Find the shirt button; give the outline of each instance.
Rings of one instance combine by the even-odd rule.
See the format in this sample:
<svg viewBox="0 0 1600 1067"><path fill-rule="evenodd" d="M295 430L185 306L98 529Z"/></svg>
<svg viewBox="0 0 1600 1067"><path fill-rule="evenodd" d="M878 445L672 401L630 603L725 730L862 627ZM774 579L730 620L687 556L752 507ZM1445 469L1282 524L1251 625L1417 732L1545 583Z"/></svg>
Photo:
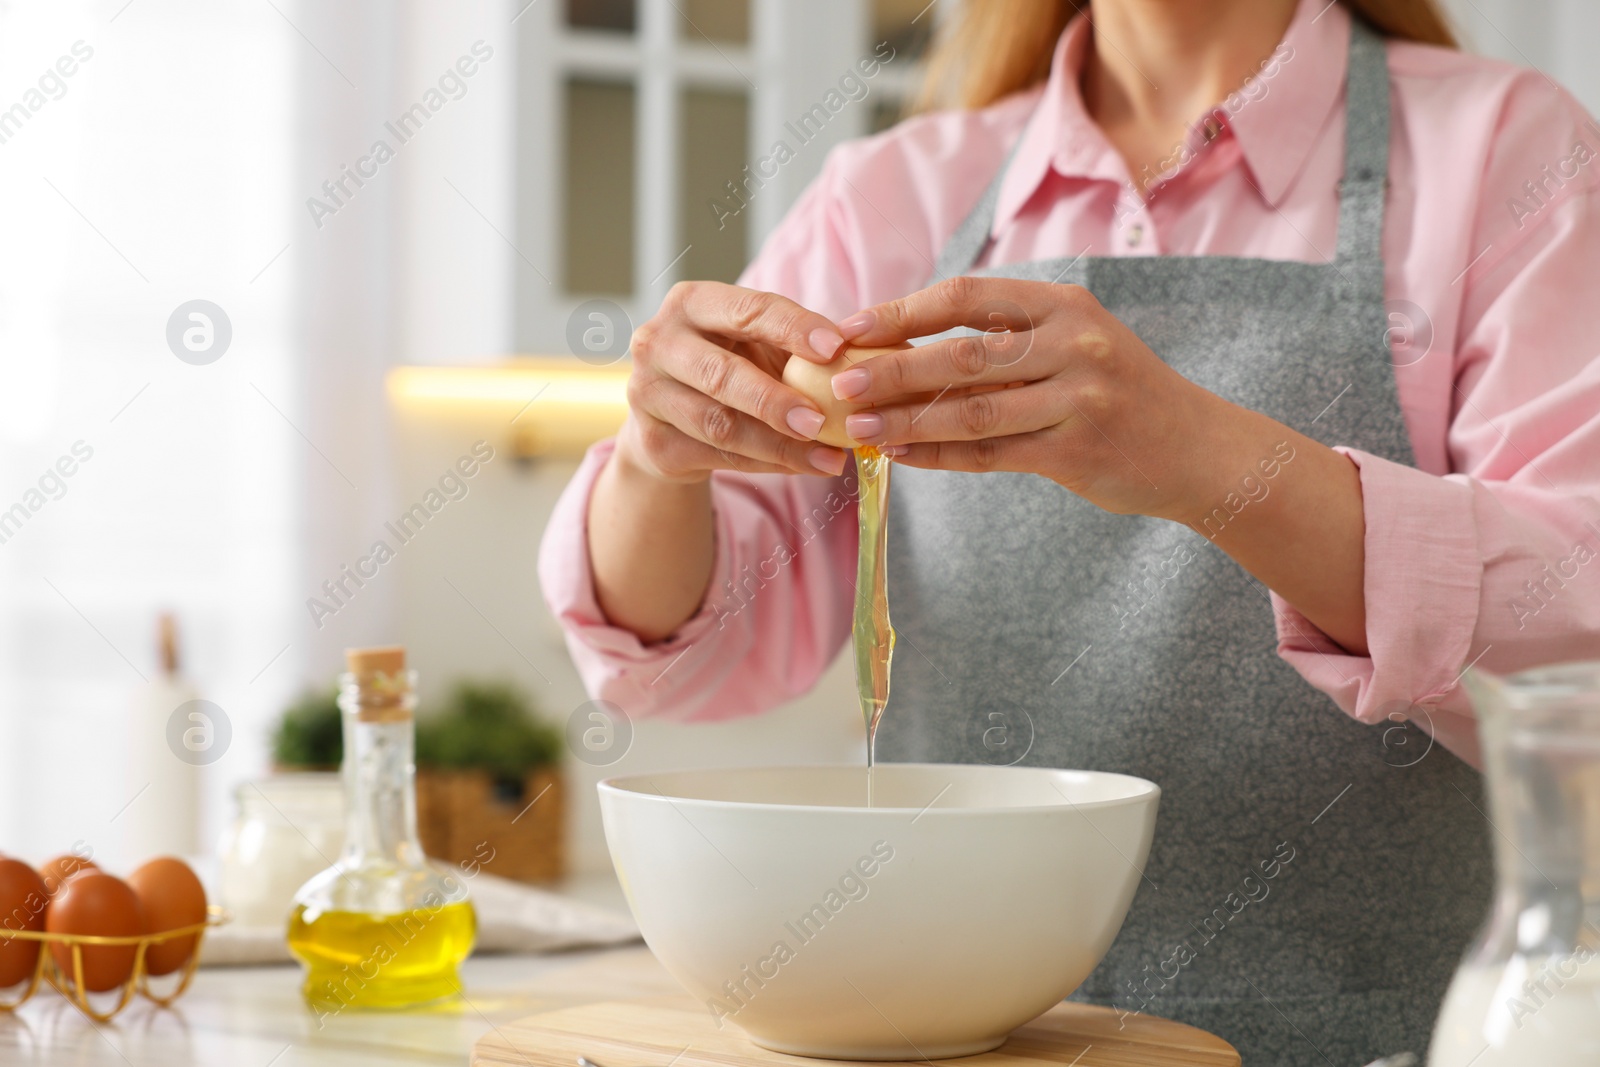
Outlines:
<svg viewBox="0 0 1600 1067"><path fill-rule="evenodd" d="M1144 231L1142 224L1134 224L1128 231L1126 236L1127 244L1131 247L1137 247L1141 242L1143 237Z"/></svg>

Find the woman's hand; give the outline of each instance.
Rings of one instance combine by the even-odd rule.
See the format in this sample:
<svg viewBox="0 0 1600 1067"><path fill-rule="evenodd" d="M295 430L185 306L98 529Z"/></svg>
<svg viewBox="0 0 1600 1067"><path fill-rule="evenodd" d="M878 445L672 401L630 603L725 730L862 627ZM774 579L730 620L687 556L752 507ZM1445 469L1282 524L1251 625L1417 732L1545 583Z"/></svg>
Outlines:
<svg viewBox="0 0 1600 1067"><path fill-rule="evenodd" d="M609 621L650 643L675 632L702 605L711 581L715 547L710 471L715 469L836 475L842 472L846 454L814 442L825 418L812 403L778 379L790 353L821 363L830 359L843 342L830 321L782 297L718 283L696 282L674 285L656 316L632 333L633 369L628 388L630 415L618 435L615 450L597 477L588 504L586 534L597 602Z"/></svg>
<svg viewBox="0 0 1600 1067"><path fill-rule="evenodd" d="M844 452L814 442L824 418L812 403L778 379L790 353L821 363L831 359L842 341L831 322L783 297L715 282L683 282L671 288L656 315L633 332L630 344L633 368L628 388L631 415L618 436L617 456L632 467L664 481L683 483L704 481L713 469L836 475L844 469Z"/></svg>
<svg viewBox="0 0 1600 1067"><path fill-rule="evenodd" d="M836 395L874 408L846 419L846 431L858 440L878 445L907 465L963 471L1015 471L1042 474L1108 511L1151 515L1183 523L1208 538L1350 652L1365 655L1364 520L1359 472L1346 457L1260 413L1236 405L1183 378L1080 286L960 276L842 320L840 333L855 345L887 345L964 326L987 331L886 355L832 377ZM1273 479L1271 491L1238 503L1264 476Z"/></svg>
<svg viewBox="0 0 1600 1067"><path fill-rule="evenodd" d="M1246 472L1264 419L1193 384L1172 369L1080 286L1017 280L957 277L843 320L840 333L854 344L881 345L965 326L986 331L979 335L944 339L900 354L887 355L832 378L840 399L873 404L875 411L848 418L847 431L859 441L884 446L906 465L968 471L1000 470L1039 473L1111 512L1147 514L1185 521L1226 489L1226 457L1237 454Z"/></svg>

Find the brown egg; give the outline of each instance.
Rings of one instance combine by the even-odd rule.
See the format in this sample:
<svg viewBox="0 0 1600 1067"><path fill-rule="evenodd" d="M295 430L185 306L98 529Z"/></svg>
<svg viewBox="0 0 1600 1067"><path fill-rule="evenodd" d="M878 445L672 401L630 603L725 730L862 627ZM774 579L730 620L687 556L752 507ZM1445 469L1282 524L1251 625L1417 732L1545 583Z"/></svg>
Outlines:
<svg viewBox="0 0 1600 1067"><path fill-rule="evenodd" d="M55 857L41 866L38 872L44 883L49 897L53 898L65 882L78 872L84 870L99 870L98 866L89 858L70 853Z"/></svg>
<svg viewBox="0 0 1600 1067"><path fill-rule="evenodd" d="M46 914L47 932L106 936L135 936L145 932L138 897L128 884L110 875L96 870L81 872L70 878L55 895ZM136 945L123 946L81 946L85 990L95 992L115 988L128 978L134 965ZM51 951L57 965L70 983L74 975L72 945L52 944Z"/></svg>
<svg viewBox="0 0 1600 1067"><path fill-rule="evenodd" d="M128 881L139 901L147 933L157 933L203 923L206 918L207 899L201 883L190 867L181 860L171 857L161 857L149 861L133 872ZM152 975L164 975L177 970L186 963L196 947L197 934L151 944L146 951L146 971Z"/></svg>
<svg viewBox="0 0 1600 1067"><path fill-rule="evenodd" d="M34 870L21 861L0 857L0 922L6 929L37 931L44 929L48 896L43 881ZM38 941L14 939L0 939L0 990L30 979L33 974L41 945Z"/></svg>
<svg viewBox="0 0 1600 1067"><path fill-rule="evenodd" d="M852 366L886 353L908 349L913 346L904 344L894 347L843 347L829 363L817 364L798 356L791 356L783 370L782 380L815 403L826 419L818 438L820 443L851 450L857 443L846 434L844 422L846 416L868 409L867 405L837 399L832 392L831 381L834 375Z"/></svg>

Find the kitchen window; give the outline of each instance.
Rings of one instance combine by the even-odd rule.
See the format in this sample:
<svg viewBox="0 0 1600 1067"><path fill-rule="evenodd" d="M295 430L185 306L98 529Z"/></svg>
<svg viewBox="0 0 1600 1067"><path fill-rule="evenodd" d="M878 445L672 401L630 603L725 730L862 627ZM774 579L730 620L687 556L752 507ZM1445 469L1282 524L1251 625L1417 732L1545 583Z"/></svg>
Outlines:
<svg viewBox="0 0 1600 1067"><path fill-rule="evenodd" d="M733 281L820 167L829 147L885 127L899 119L919 72L917 64L936 20L952 5L916 0L820 0L805 5L774 0L567 0L530 5L518 19L520 60L517 132L517 345L523 352L565 352L567 319L581 303L600 297L616 302L634 324L651 314L671 284L686 277ZM868 79L861 77L857 62L887 57Z"/></svg>

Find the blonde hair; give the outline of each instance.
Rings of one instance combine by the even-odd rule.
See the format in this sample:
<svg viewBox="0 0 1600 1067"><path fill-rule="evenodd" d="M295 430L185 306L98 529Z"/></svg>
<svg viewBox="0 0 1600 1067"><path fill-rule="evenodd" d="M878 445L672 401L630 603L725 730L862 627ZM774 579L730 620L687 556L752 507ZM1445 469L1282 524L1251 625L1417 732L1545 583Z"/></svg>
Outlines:
<svg viewBox="0 0 1600 1067"><path fill-rule="evenodd" d="M925 81L913 108L919 111L942 107L979 108L1046 79L1058 37L1077 9L1088 7L1088 0L963 0L960 13L941 30L930 53ZM1340 0L1345 6L1385 36L1454 48L1459 44L1436 0Z"/></svg>

